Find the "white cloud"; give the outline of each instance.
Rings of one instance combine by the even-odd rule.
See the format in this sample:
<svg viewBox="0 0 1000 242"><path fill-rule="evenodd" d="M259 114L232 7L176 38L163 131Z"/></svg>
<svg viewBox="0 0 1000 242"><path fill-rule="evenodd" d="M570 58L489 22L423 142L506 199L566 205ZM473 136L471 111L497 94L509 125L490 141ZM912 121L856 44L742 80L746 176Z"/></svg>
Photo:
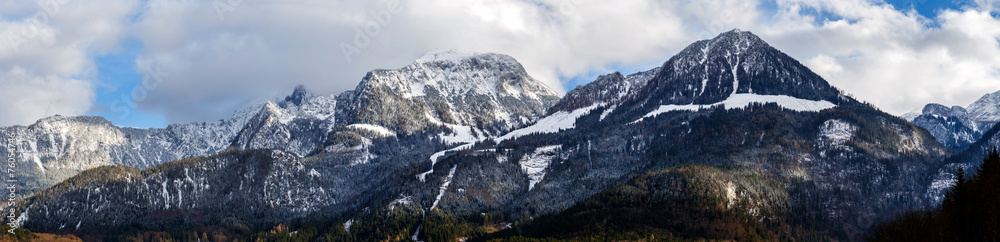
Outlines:
<svg viewBox="0 0 1000 242"><path fill-rule="evenodd" d="M134 9L135 3L123 1L42 1L37 3L33 1L8 1L0 4L0 70L0 121L0 125L29 124L42 117L58 114L67 115L81 115L89 109L94 98L93 88L95 71L93 58L116 47L118 40L123 36L124 20Z"/></svg>
<svg viewBox="0 0 1000 242"><path fill-rule="evenodd" d="M281 1L276 0L230 1L151 0L144 3L108 6L102 1L73 2L69 9L39 30L38 41L15 53L0 46L0 72L11 76L15 67L22 68L30 80L53 80L78 88L65 89L93 99L93 78L93 57L116 47L123 36L134 36L143 46L137 63L157 63L169 76L138 105L148 112L163 113L169 122L203 121L227 117L239 105L262 96L287 94L298 83L325 95L352 89L370 69L404 67L428 49L449 49L510 54L522 62L529 73L557 90L564 91L559 79L609 71L611 67L646 68L657 66L690 43L735 28L753 31L781 50L802 61L838 87L897 115L930 102L965 105L987 92L1000 90L999 23L995 17L996 0L977 0L977 5L958 11L945 11L929 18L908 10L897 10L879 0L805 0L747 1L733 0L677 1L636 0L620 1L568 0L399 0L401 11L390 11L389 1L307 0ZM3 1L0 16L24 16L37 11L37 7ZM7 37L22 21L0 22L0 33ZM346 60L341 44L361 47ZM67 115L78 114L87 107L60 108ZM825 21L817 12L839 18ZM126 21L130 15L139 12L135 22ZM779 9L761 9L775 4ZM23 96L16 100L33 100Z"/></svg>
<svg viewBox="0 0 1000 242"><path fill-rule="evenodd" d="M775 25L763 26L763 36L778 48L797 58L836 86L891 113L899 114L920 108L925 104L935 102L950 105L967 105L987 93L1000 90L1000 81L997 70L1000 66L1000 27L1000 23L987 12L969 8L961 11L946 10L934 19L929 19L912 12L899 11L886 4L867 1L806 1L788 0L778 2L779 7L786 10L776 17ZM822 21L800 14L803 8L821 9L843 19ZM931 20L940 27L931 27Z"/></svg>
<svg viewBox="0 0 1000 242"><path fill-rule="evenodd" d="M604 69L611 64L656 66L693 39L684 34L683 20L678 11L682 4L645 1L602 2L586 0L549 0L543 1L497 0L462 1L430 0L402 0L397 14L385 18L391 1L297 1L290 4L285 1L246 1L234 6L220 20L212 3L205 1L152 1L134 28L135 35L146 44L142 59L160 64L171 76L161 87L151 91L148 99L138 105L150 109L165 110L169 122L184 122L224 118L243 101L266 95L286 94L298 83L320 93L336 93L353 88L369 70L384 68L397 68L407 65L426 51L434 49L457 49L476 52L494 52L512 55L520 61L531 74L558 91L563 91L560 77L577 75ZM350 54L350 61L343 56L342 43L354 46L359 32L374 32L358 53ZM378 23L378 17L389 20L375 28L370 26Z"/></svg>
<svg viewBox="0 0 1000 242"><path fill-rule="evenodd" d="M37 75L19 67L15 67L11 70L5 71L0 71L0 101L5 104L0 106L0 114L2 125L24 124L31 124L40 118L56 114L80 114L87 110L93 97L92 92L86 91L92 89L89 82L81 80L61 78L53 75L43 76Z"/></svg>

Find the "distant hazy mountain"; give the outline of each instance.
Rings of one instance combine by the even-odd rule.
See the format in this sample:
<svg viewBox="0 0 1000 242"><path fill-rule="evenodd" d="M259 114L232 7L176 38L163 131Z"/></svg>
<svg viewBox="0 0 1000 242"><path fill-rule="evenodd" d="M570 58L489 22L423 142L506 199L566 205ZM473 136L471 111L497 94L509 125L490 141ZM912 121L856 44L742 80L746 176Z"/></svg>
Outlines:
<svg viewBox="0 0 1000 242"><path fill-rule="evenodd" d="M17 167L18 181L22 196L26 196L39 189L43 189L72 176L83 170L106 165L122 165L140 168L147 168L169 161L218 153L228 148L232 140L252 114L251 109L242 109L231 119L208 123L175 124L163 129L140 129L115 126L101 117L69 117L55 116L42 119L31 125L0 128L0 135L14 135L17 151L14 155L18 163ZM0 147L0 154L6 156L11 152L5 147Z"/></svg>
<svg viewBox="0 0 1000 242"><path fill-rule="evenodd" d="M921 112L913 112L903 115L904 118L913 123L930 131L939 142L958 151L964 150L968 146L982 137L983 133L993 127L1000 119L1000 92L985 95L965 108L958 106L949 108L939 104L927 104Z"/></svg>

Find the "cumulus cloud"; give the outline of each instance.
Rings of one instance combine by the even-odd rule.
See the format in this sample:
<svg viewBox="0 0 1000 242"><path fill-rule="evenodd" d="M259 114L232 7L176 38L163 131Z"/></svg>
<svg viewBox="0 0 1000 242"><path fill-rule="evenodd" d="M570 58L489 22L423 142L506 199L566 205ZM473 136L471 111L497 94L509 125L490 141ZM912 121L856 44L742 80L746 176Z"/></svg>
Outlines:
<svg viewBox="0 0 1000 242"><path fill-rule="evenodd" d="M377 1L300 1L289 4L285 1L244 1L239 4L222 8L223 18L219 18L216 3L203 1L152 1L134 28L137 37L146 43L142 59L159 64L172 75L160 88L151 91L148 99L138 105L151 109L165 110L169 122L183 122L224 118L243 101L262 96L288 93L297 83L322 94L335 93L354 88L366 72L376 69L398 68L407 65L427 51L435 49L456 49L475 52L494 52L512 55L520 61L530 73L558 92L564 91L560 79L598 70L605 71L610 63L654 67L693 39L684 34L683 20L678 11L680 4L655 1L625 1L612 3L583 0L557 0L535 1L507 0L453 1L437 0Z"/></svg>
<svg viewBox="0 0 1000 242"><path fill-rule="evenodd" d="M56 114L69 115L81 115L89 109L94 99L95 72L93 58L114 48L124 32L124 19L134 11L136 4L127 1L16 1L6 1L0 4L0 70L0 121L0 125L29 124L40 118Z"/></svg>
<svg viewBox="0 0 1000 242"><path fill-rule="evenodd" d="M1 84L12 86L33 79L75 88L50 89L73 93L80 100L52 109L70 115L82 113L93 98L93 86L102 84L93 79L92 57L115 47L125 35L142 43L136 63L155 65L170 74L137 105L145 111L164 115L169 123L223 119L248 100L286 94L300 83L322 95L352 89L369 70L404 67L429 49L449 49L510 54L519 60L530 74L561 93L565 91L561 80L611 71L619 67L638 69L655 67L692 42L735 28L753 31L778 48L796 58L839 87L896 115L931 102L965 105L987 92L1000 90L997 1L977 0L961 10L946 10L935 16L923 16L909 9L897 9L879 0L750 0L663 1L651 0L607 1L581 0L399 0L355 1L272 0L236 1L152 0L115 6L109 15L98 0L77 3L80 14L66 14L37 29L39 45L14 52L0 48L0 77L28 76ZM3 2L4 16L26 16L40 8ZM0 33L7 35L25 21L0 22ZM15 99L27 103L49 103L18 94ZM45 88L38 84L23 85L22 89Z"/></svg>
<svg viewBox="0 0 1000 242"><path fill-rule="evenodd" d="M888 112L898 114L921 108L928 103L965 106L987 93L1000 90L1000 44L1000 21L991 15L988 8L982 5L978 8L968 7L962 10L945 10L933 18L922 16L913 11L896 9L885 3L859 0L845 1L819 0L783 0L777 2L779 9L783 9L775 18L775 24L760 26L764 36L777 47L797 58L832 83L863 100L871 102ZM804 9L827 12L840 19L826 20L803 14Z"/></svg>
<svg viewBox="0 0 1000 242"><path fill-rule="evenodd" d="M86 91L92 89L89 82L81 80L63 78L53 75L38 75L18 66L10 70L0 73L0 101L5 104L0 106L0 114L4 125L22 124L29 124L40 118L56 114L81 114L90 107L90 102L93 98L93 93Z"/></svg>

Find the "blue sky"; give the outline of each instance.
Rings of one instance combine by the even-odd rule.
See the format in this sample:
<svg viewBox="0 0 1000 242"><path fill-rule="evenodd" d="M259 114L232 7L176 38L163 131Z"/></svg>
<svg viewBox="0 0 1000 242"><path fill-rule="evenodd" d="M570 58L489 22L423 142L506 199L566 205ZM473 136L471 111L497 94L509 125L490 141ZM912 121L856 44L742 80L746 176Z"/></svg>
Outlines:
<svg viewBox="0 0 1000 242"><path fill-rule="evenodd" d="M305 1L294 6L271 0L235 2L220 9L212 1L136 0L97 0L64 4L51 13L28 1L0 2L0 35L31 40L0 51L0 102L12 104L0 106L0 125L29 124L39 118L56 114L103 116L117 125L147 128L182 122L208 122L228 117L235 109L250 101L288 94L295 85L302 84L317 94L334 94L353 88L368 70L403 67L430 49L447 49L508 54L518 59L530 74L561 93L594 80L597 76L616 71L628 74L656 67L689 43L735 28L752 31L779 49L798 59L836 86L891 113L902 114L931 102L966 106L984 93L1000 90L1000 20L997 0L930 1L924 0L881 0L797 0L767 1L717 0L695 1L645 0L605 2L578 0L421 1L418 6L407 0L353 1ZM161 66L169 75L162 84L148 89L141 84L145 74L141 66ZM49 17L39 24L27 21L38 14ZM344 53L344 45L359 47L359 53ZM373 35L364 33L365 27L378 29ZM885 95L885 90L895 90L899 95Z"/></svg>
<svg viewBox="0 0 1000 242"><path fill-rule="evenodd" d="M117 125L131 127L149 128L154 127L161 128L167 125L166 121L162 115L154 112L148 112L141 109L131 108L128 102L133 102L133 91L140 87L144 75L136 65L136 59L142 48L142 43L135 39L126 39L121 43L119 48L105 55L94 58L97 69L97 79L99 84L96 89L96 103L104 107L89 112L85 115L102 116ZM120 107L124 109L111 109L111 107Z"/></svg>
<svg viewBox="0 0 1000 242"><path fill-rule="evenodd" d="M889 0L888 3L893 5L896 9L914 9L920 14L931 18L935 17L940 10L948 9L957 10L970 4L970 1L954 0Z"/></svg>

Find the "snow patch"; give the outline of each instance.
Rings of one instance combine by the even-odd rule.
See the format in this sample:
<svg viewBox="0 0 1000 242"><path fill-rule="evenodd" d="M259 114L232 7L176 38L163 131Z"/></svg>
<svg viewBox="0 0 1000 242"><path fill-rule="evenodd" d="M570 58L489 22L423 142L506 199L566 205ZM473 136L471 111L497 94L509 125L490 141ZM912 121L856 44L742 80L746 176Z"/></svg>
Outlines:
<svg viewBox="0 0 1000 242"><path fill-rule="evenodd" d="M451 168L451 169L443 184L441 185L439 189L439 193L436 198L432 205L431 210L435 209L436 207L439 203L453 179L455 171L456 171L457 165L456 165Z"/></svg>
<svg viewBox="0 0 1000 242"><path fill-rule="evenodd" d="M476 142L482 140L481 138L477 138L477 134L482 134L482 132L477 129L470 126L447 124L443 124L447 127L454 131L450 134L440 133L439 136L446 144L471 143Z"/></svg>
<svg viewBox="0 0 1000 242"><path fill-rule="evenodd" d="M646 118L673 111L696 111L700 109L706 109L714 106L723 105L728 109L744 108L753 103L775 103L784 108L796 111L805 111L816 112L836 107L837 105L824 100L820 101L801 99L784 95L737 94L734 94L724 101L712 104L704 105L662 105L657 109L649 113L632 123L636 123L640 122Z"/></svg>
<svg viewBox="0 0 1000 242"><path fill-rule="evenodd" d="M418 97L426 95L424 91L426 85L422 82L418 81L410 81L408 82L410 91L406 93L405 92L403 96L406 98Z"/></svg>
<svg viewBox="0 0 1000 242"><path fill-rule="evenodd" d="M352 124L347 126L348 128L352 128L366 130L371 131L383 136L387 137L396 135L395 133L387 128L381 126L369 124Z"/></svg>
<svg viewBox="0 0 1000 242"><path fill-rule="evenodd" d="M161 183L162 189L161 195L163 196L164 201L165 209L169 209L170 207L169 202L169 194L167 190L167 181L165 180Z"/></svg>
<svg viewBox="0 0 1000 242"><path fill-rule="evenodd" d="M519 162L523 171L528 175L530 183L529 184L529 191L533 189L537 183L538 183L544 178L546 169L554 158L558 157L558 152L562 145L553 145L538 148L530 154L524 156Z"/></svg>
<svg viewBox="0 0 1000 242"><path fill-rule="evenodd" d="M820 149L820 157L828 157L828 151L837 150L846 151L838 154L841 156L848 156L854 150L845 144L854 136L857 127L843 120L836 119L832 119L824 122L819 128L819 136L817 139L818 148Z"/></svg>
<svg viewBox="0 0 1000 242"><path fill-rule="evenodd" d="M957 181L957 178L954 173L959 166L967 170L971 168L966 165L955 163L948 164L938 170L938 173L934 176L931 184L928 189L927 196L934 204L939 204L943 199L946 192L954 186Z"/></svg>
<svg viewBox="0 0 1000 242"><path fill-rule="evenodd" d="M617 108L617 105L615 105L605 110L601 115L599 119L599 121L603 121L607 116Z"/></svg>
<svg viewBox="0 0 1000 242"><path fill-rule="evenodd" d="M310 169L309 173L308 174L313 177L320 177L321 175L318 171L314 169Z"/></svg>
<svg viewBox="0 0 1000 242"><path fill-rule="evenodd" d="M598 103L590 106L574 110L572 112L560 111L546 117L538 121L533 125L521 129L515 130L495 140L498 142L532 134L536 134L555 133L564 130L575 128L576 120L580 117L590 113L592 110L604 105L604 103Z"/></svg>
<svg viewBox="0 0 1000 242"><path fill-rule="evenodd" d="M420 234L421 225L418 225L418 227L415 232L412 236L412 238L411 236L412 241L419 241L418 238L419 232Z"/></svg>
<svg viewBox="0 0 1000 242"><path fill-rule="evenodd" d="M24 211L15 219L11 223L12 227L16 228L23 227L23 224L29 219L28 215L28 211ZM78 223L77 227L78 229L79 225Z"/></svg>
<svg viewBox="0 0 1000 242"><path fill-rule="evenodd" d="M838 119L832 119L824 122L820 129L820 138L824 140L829 141L831 145L839 146L844 144L853 137L854 134L857 129L855 126L845 121Z"/></svg>
<svg viewBox="0 0 1000 242"><path fill-rule="evenodd" d="M726 197L728 201L727 208L732 208L735 203L737 198L736 193L736 189L735 185L731 182L727 182L725 185L726 195Z"/></svg>
<svg viewBox="0 0 1000 242"><path fill-rule="evenodd" d="M265 108L277 119L279 123L283 124L287 124L293 120L297 116L280 107L272 102L269 101L265 104Z"/></svg>
<svg viewBox="0 0 1000 242"><path fill-rule="evenodd" d="M440 151L434 154L429 158L432 162L431 169L428 171L417 175L417 178L422 182L424 182L427 175L434 172L434 166L442 156L449 152L463 150L471 148L475 144L470 143L464 145L458 146L448 150Z"/></svg>
<svg viewBox="0 0 1000 242"><path fill-rule="evenodd" d="M397 206L404 205L408 205L412 203L412 197L410 196L405 196L401 195L401 197L397 199L396 199L389 203L389 209L393 209Z"/></svg>
<svg viewBox="0 0 1000 242"><path fill-rule="evenodd" d="M378 156L370 152L369 148L371 147L373 143L371 139L363 138L361 145L350 148L351 150L355 150L359 151L358 157L352 161L351 165L367 164L368 162L377 158Z"/></svg>

